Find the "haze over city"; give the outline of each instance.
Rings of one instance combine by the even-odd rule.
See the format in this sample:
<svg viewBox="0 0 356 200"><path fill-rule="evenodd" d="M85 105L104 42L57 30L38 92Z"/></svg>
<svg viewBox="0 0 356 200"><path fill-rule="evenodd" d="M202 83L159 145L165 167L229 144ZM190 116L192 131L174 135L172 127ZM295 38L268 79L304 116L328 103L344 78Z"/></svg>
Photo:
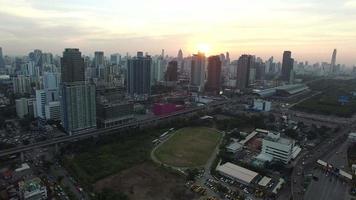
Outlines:
<svg viewBox="0 0 356 200"><path fill-rule="evenodd" d="M0 200L356 200L356 0L131 0L0 0Z"/></svg>
<svg viewBox="0 0 356 200"><path fill-rule="evenodd" d="M74 1L0 0L0 43L7 55L22 55L36 48L55 53L60 55L65 47L78 47L85 55L92 55L95 50L102 50L108 53L120 52L134 54L138 49L153 54L159 54L161 49L165 49L167 54L176 55L178 49L182 49L185 55L195 53L199 50L205 50L208 55L217 54L228 51L235 58L244 53L254 54L266 59L271 56L281 60L283 50L291 50L294 54L295 59L301 61L320 62L324 61L329 62L331 53L334 48L338 48L338 62L352 67L356 62L356 0L302 0L298 1L288 0L252 0L247 2L239 0L205 1L195 1L177 0L165 1L161 0L145 1L134 0L128 1L105 0L101 1Z"/></svg>

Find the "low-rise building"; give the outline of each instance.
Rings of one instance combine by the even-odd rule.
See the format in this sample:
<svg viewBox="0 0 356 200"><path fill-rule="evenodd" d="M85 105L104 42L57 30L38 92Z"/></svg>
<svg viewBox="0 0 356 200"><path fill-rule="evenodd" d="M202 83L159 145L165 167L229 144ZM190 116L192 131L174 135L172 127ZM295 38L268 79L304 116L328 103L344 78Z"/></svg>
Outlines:
<svg viewBox="0 0 356 200"><path fill-rule="evenodd" d="M20 196L22 200L43 200L47 199L47 191L46 187L41 180L42 179L36 178L26 181L21 181L17 184L19 184L19 190Z"/></svg>
<svg viewBox="0 0 356 200"><path fill-rule="evenodd" d="M270 101L266 101L261 99L255 99L253 103L253 108L251 109L258 111L265 112L269 112L271 109L271 103Z"/></svg>
<svg viewBox="0 0 356 200"><path fill-rule="evenodd" d="M226 163L217 167L217 170L220 174L236 181L243 184L248 185L258 176L258 173L242 167L231 163L229 162Z"/></svg>
<svg viewBox="0 0 356 200"><path fill-rule="evenodd" d="M356 132L353 132L349 134L348 139L352 142L356 142Z"/></svg>
<svg viewBox="0 0 356 200"><path fill-rule="evenodd" d="M241 150L242 150L243 146L243 145L236 141L235 141L231 143L227 146L226 147L226 151L232 153L236 153Z"/></svg>
<svg viewBox="0 0 356 200"><path fill-rule="evenodd" d="M262 153L265 154L272 156L274 160L279 160L286 164L290 162L290 161L293 157L293 150L295 145L295 141L290 139L280 137L280 133L274 132L269 132L267 136L263 139L262 144Z"/></svg>

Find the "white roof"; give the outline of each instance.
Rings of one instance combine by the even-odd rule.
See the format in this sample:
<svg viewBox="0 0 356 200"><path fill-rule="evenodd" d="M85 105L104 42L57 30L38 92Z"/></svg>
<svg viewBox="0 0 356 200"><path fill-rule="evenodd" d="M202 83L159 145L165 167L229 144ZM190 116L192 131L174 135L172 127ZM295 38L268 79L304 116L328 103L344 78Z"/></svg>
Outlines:
<svg viewBox="0 0 356 200"><path fill-rule="evenodd" d="M224 164L219 166L218 165L217 171L221 172L234 178L242 181L246 183L249 183L259 174L255 172L239 166L228 162Z"/></svg>
<svg viewBox="0 0 356 200"><path fill-rule="evenodd" d="M257 131L253 131L252 133L247 136L244 140L243 140L239 142L243 145L246 143L258 134L258 132Z"/></svg>
<svg viewBox="0 0 356 200"><path fill-rule="evenodd" d="M272 179L268 177L264 176L259 182L258 185L265 187L267 186Z"/></svg>
<svg viewBox="0 0 356 200"><path fill-rule="evenodd" d="M353 176L352 178L352 175L342 170L339 170L339 174L346 178L347 178L351 180L352 180Z"/></svg>
<svg viewBox="0 0 356 200"><path fill-rule="evenodd" d="M326 162L319 159L318 161L317 159L317 163L321 165L326 167L327 165L327 163Z"/></svg>
<svg viewBox="0 0 356 200"><path fill-rule="evenodd" d="M293 151L292 156L293 160L294 159L298 156L301 151L301 148L298 146L296 146L294 147L292 153Z"/></svg>
<svg viewBox="0 0 356 200"><path fill-rule="evenodd" d="M225 148L232 151L234 151L238 150L242 148L242 145L241 144L237 142L232 142L234 143L231 143Z"/></svg>
<svg viewBox="0 0 356 200"><path fill-rule="evenodd" d="M16 172L18 172L28 169L30 169L29 165L27 163L23 163L20 168L15 169Z"/></svg>
<svg viewBox="0 0 356 200"><path fill-rule="evenodd" d="M285 182L284 179L280 178L278 183L273 190L272 193L277 194L278 190L281 188L283 183Z"/></svg>

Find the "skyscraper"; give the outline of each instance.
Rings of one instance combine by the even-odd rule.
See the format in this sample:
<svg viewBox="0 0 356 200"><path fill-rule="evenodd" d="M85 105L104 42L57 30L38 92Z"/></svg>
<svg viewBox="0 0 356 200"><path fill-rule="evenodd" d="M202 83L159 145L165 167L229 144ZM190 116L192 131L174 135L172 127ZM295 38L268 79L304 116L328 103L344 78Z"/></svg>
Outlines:
<svg viewBox="0 0 356 200"><path fill-rule="evenodd" d="M137 56L132 58L128 59L127 80L127 84L128 94L132 96L135 96L150 95L151 89L151 66L152 60L150 56L143 56L143 52L137 52Z"/></svg>
<svg viewBox="0 0 356 200"><path fill-rule="evenodd" d="M81 56L81 52L77 49L67 49L63 52L63 56L61 59L61 64L62 68L61 73L61 79L63 83L68 83L73 82L84 81L85 79L84 59Z"/></svg>
<svg viewBox="0 0 356 200"><path fill-rule="evenodd" d="M291 78L291 76L293 72L294 59L292 58L291 57L291 51L284 51L283 56L282 65L281 80L288 82L290 82Z"/></svg>
<svg viewBox="0 0 356 200"><path fill-rule="evenodd" d="M4 68L5 66L5 62L3 56L2 47L0 47L0 68Z"/></svg>
<svg viewBox="0 0 356 200"><path fill-rule="evenodd" d="M104 52L100 51L96 51L94 54L94 57L93 64L96 71L96 77L103 79L104 79L105 73L105 65Z"/></svg>
<svg viewBox="0 0 356 200"><path fill-rule="evenodd" d="M85 83L84 74L84 60L81 56L81 52L77 49L66 49L63 53L63 58L61 59L62 67L61 97L62 120L64 128L67 132L71 135L80 131L95 128L96 126L96 113L95 90L95 85Z"/></svg>
<svg viewBox="0 0 356 200"><path fill-rule="evenodd" d="M178 56L177 57L179 61L183 60L183 53L181 49L178 51Z"/></svg>
<svg viewBox="0 0 356 200"><path fill-rule="evenodd" d="M117 53L115 54L110 55L110 64L112 65L116 65L120 64L121 60L121 55Z"/></svg>
<svg viewBox="0 0 356 200"><path fill-rule="evenodd" d="M337 68L336 63L337 49L334 49L332 56L331 63L331 67L332 73L336 73L338 69Z"/></svg>
<svg viewBox="0 0 356 200"><path fill-rule="evenodd" d="M230 63L230 59L229 52L226 52L225 61L226 62L225 65L229 65Z"/></svg>
<svg viewBox="0 0 356 200"><path fill-rule="evenodd" d="M164 80L164 64L163 59L159 56L157 57L155 57L152 59L150 71L151 71L150 79L151 85L153 85L160 82Z"/></svg>
<svg viewBox="0 0 356 200"><path fill-rule="evenodd" d="M180 72L184 72L184 62L183 53L181 49L178 51L177 59L178 65L178 67Z"/></svg>
<svg viewBox="0 0 356 200"><path fill-rule="evenodd" d="M177 71L178 67L178 62L173 60L168 63L168 65L165 76L165 80L170 82L173 81L177 81L178 77Z"/></svg>
<svg viewBox="0 0 356 200"><path fill-rule="evenodd" d="M237 69L237 88L241 90L245 89L248 87L250 76L250 70L253 66L253 56L251 55L241 55L239 59L238 58Z"/></svg>
<svg viewBox="0 0 356 200"><path fill-rule="evenodd" d="M198 54L194 54L191 61L191 80L190 82L192 86L194 86L198 87L199 92L202 88L204 84L205 78L205 59L206 59L204 54L199 52Z"/></svg>
<svg viewBox="0 0 356 200"><path fill-rule="evenodd" d="M94 65L95 67L99 67L104 65L104 52L100 51L96 51L94 54Z"/></svg>
<svg viewBox="0 0 356 200"><path fill-rule="evenodd" d="M220 56L212 56L208 57L208 64L207 69L208 67L208 73L207 80L206 89L210 91L216 91L220 90L221 80L221 69L222 63L220 59Z"/></svg>

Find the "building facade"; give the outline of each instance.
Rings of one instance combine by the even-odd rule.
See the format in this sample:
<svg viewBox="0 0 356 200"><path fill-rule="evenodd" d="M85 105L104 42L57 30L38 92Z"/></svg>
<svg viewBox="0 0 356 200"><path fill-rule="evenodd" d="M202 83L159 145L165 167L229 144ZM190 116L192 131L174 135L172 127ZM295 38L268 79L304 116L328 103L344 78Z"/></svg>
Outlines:
<svg viewBox="0 0 356 200"><path fill-rule="evenodd" d="M269 132L267 136L262 140L262 153L273 157L274 160L278 160L281 161L286 164L289 163L292 158L293 154L293 149L295 145L295 141L290 139L282 138L279 133Z"/></svg>
<svg viewBox="0 0 356 200"><path fill-rule="evenodd" d="M220 59L220 56L210 56L208 59L208 64L207 69L208 67L208 73L207 80L206 89L210 91L219 91L221 87L221 71L222 63Z"/></svg>
<svg viewBox="0 0 356 200"><path fill-rule="evenodd" d="M92 84L86 83L85 80L84 60L81 56L81 52L77 49L65 49L63 56L61 60L62 72L62 77L60 93L62 120L63 126L67 133L71 135L83 130L92 129L96 128L96 109L95 86Z"/></svg>
<svg viewBox="0 0 356 200"><path fill-rule="evenodd" d="M128 94L133 97L134 96L149 96L151 92L151 66L152 60L150 56L143 56L143 52L138 52L136 57L134 57L128 60L127 79L127 86Z"/></svg>

